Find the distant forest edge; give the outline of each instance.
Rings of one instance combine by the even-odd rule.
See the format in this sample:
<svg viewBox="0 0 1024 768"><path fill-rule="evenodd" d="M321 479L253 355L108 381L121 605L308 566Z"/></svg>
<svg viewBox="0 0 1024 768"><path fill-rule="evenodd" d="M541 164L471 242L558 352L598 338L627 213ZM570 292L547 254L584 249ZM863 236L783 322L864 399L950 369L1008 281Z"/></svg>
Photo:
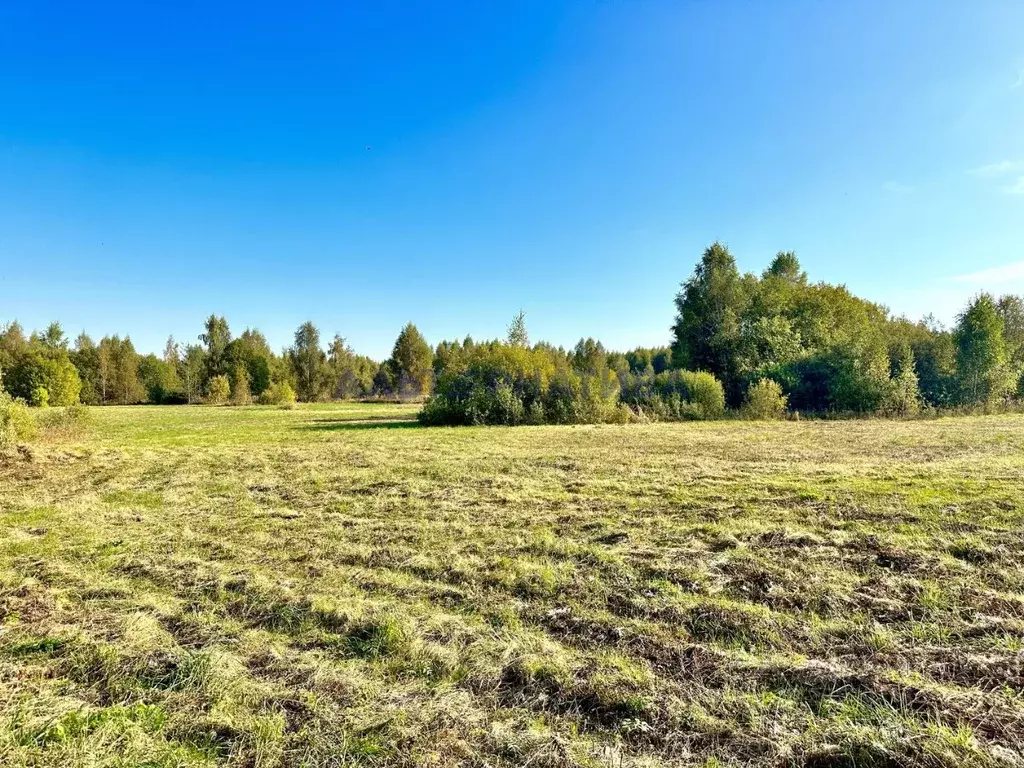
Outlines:
<svg viewBox="0 0 1024 768"><path fill-rule="evenodd" d="M298 327L292 345L276 355L261 332L252 328L233 338L226 318L210 315L196 343L182 345L169 337L162 355L138 355L129 336L104 337L97 343L83 331L71 345L58 322L28 336L15 320L0 331L0 397L37 406L155 403L270 404L364 398L425 399L419 420L426 424L524 424L614 422L718 418L731 410L752 418L779 418L789 413L911 416L925 410L1009 408L1024 399L1024 300L1019 296L976 295L948 330L930 316L916 322L891 315L885 307L852 295L844 286L809 282L794 253L780 252L760 276L740 273L727 247L717 242L708 247L675 299L676 315L669 346L616 352L587 337L570 350L530 341L522 312L510 324L507 338L499 341L442 341L433 348L411 322L400 331L390 358L380 363L353 351L339 334L324 349L319 330L309 321Z"/></svg>

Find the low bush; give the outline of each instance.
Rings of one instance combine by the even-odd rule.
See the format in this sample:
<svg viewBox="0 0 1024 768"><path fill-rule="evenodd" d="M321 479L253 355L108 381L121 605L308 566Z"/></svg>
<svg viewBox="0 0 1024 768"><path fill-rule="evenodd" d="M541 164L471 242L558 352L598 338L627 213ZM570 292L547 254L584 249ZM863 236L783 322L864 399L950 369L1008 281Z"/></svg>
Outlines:
<svg viewBox="0 0 1024 768"><path fill-rule="evenodd" d="M32 389L30 394L29 403L32 406L41 408L45 408L49 406L49 392L44 386L37 386Z"/></svg>
<svg viewBox="0 0 1024 768"><path fill-rule="evenodd" d="M702 371L679 371L678 375L683 387L687 401L698 409L702 418L710 419L719 418L724 415L726 402L723 385L713 374Z"/></svg>
<svg viewBox="0 0 1024 768"><path fill-rule="evenodd" d="M51 408L41 411L37 414L37 422L43 430L72 434L80 431L92 421L92 415L88 407L80 403L60 408Z"/></svg>
<svg viewBox="0 0 1024 768"><path fill-rule="evenodd" d="M207 402L214 405L226 403L230 395L230 384L227 376L220 375L212 378L209 383L209 387L207 397Z"/></svg>
<svg viewBox="0 0 1024 768"><path fill-rule="evenodd" d="M654 420L687 420L720 418L725 413L725 395L722 384L708 372L674 371L617 374L609 368L573 369L557 351L539 346L532 349L495 342L462 350L458 358L450 360L438 378L434 396L427 401L419 415L420 422L426 425L487 425L617 423Z"/></svg>
<svg viewBox="0 0 1024 768"><path fill-rule="evenodd" d="M545 423L562 424L571 424L581 422L583 417L582 396L580 377L569 369L560 372L549 385L543 396L543 409Z"/></svg>
<svg viewBox="0 0 1024 768"><path fill-rule="evenodd" d="M761 379L749 385L742 411L744 418L756 420L775 420L780 419L785 415L788 399L783 393L781 385L770 379Z"/></svg>
<svg viewBox="0 0 1024 768"><path fill-rule="evenodd" d="M551 423L558 424L595 423L622 419L617 410L619 385L614 373L609 370L597 375L584 375L574 371L549 350L494 342L476 346L446 368L438 378L434 394L425 404L419 415L420 422L426 425L510 425Z"/></svg>
<svg viewBox="0 0 1024 768"><path fill-rule="evenodd" d="M37 433L37 424L28 406L23 400L12 397L7 393L0 389L0 450L6 450L14 447L35 437Z"/></svg>
<svg viewBox="0 0 1024 768"><path fill-rule="evenodd" d="M286 382L277 382L272 384L260 395L259 402L266 405L275 405L285 407L292 407L296 402L296 394L292 387Z"/></svg>
<svg viewBox="0 0 1024 768"><path fill-rule="evenodd" d="M637 374L624 373L621 400L638 412L642 412L649 418L660 420L692 420L721 418L725 412L725 393L721 382L710 373L675 370L655 375L649 372Z"/></svg>

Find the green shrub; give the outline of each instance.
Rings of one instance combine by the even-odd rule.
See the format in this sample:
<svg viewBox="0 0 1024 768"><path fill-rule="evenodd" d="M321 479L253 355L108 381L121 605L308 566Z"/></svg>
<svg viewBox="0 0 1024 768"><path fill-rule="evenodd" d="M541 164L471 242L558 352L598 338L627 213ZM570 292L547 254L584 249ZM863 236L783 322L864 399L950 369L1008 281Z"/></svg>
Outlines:
<svg viewBox="0 0 1024 768"><path fill-rule="evenodd" d="M788 406L797 411L808 413L876 413L885 408L890 396L889 362L884 350L872 349L859 350L836 345L830 350L802 358L772 370L772 378L781 381L788 396Z"/></svg>
<svg viewBox="0 0 1024 768"><path fill-rule="evenodd" d="M44 408L49 407L49 392L44 386L38 386L33 388L30 394L29 404L35 407Z"/></svg>
<svg viewBox="0 0 1024 768"><path fill-rule="evenodd" d="M423 425L490 425L624 423L637 420L684 420L718 418L725 413L725 394L722 384L708 372L668 371L655 375L653 369L632 375L622 364L618 373L591 360L585 370L571 367L565 352L541 345L532 348L495 342L460 347L455 355L447 346L445 361L438 374L434 395L426 402L418 417Z"/></svg>
<svg viewBox="0 0 1024 768"><path fill-rule="evenodd" d="M759 420L774 420L782 418L786 411L788 398L783 394L781 385L770 379L761 379L749 385L742 411L744 418Z"/></svg>
<svg viewBox="0 0 1024 768"><path fill-rule="evenodd" d="M434 394L427 402L419 416L421 423L428 425L481 425L486 424L517 425L536 420L539 402L554 365L545 354L519 346L495 343L476 346L453 358L438 376Z"/></svg>
<svg viewBox="0 0 1024 768"><path fill-rule="evenodd" d="M531 425L541 425L545 423L545 416L543 404L539 399L531 403L526 410L525 423Z"/></svg>
<svg viewBox="0 0 1024 768"><path fill-rule="evenodd" d="M623 382L621 400L646 418L660 420L692 420L718 418L725 413L725 393L722 384L710 373L675 370L655 375L650 371L637 374L625 374L621 377Z"/></svg>
<svg viewBox="0 0 1024 768"><path fill-rule="evenodd" d="M0 389L0 449L7 449L34 438L37 432L37 424L26 403L20 399L13 398L7 393Z"/></svg>
<svg viewBox="0 0 1024 768"><path fill-rule="evenodd" d="M229 382L230 386L230 393L231 401L233 405L247 405L252 403L252 395L249 380L249 375L247 370L243 364L237 363L234 368Z"/></svg>
<svg viewBox="0 0 1024 768"><path fill-rule="evenodd" d="M425 426L439 426L455 424L456 415L450 407L447 399L442 396L435 395L426 402L418 414L418 421Z"/></svg>
<svg viewBox="0 0 1024 768"><path fill-rule="evenodd" d="M721 417L725 411L725 395L723 385L713 374L702 371L693 372L687 371L681 371L680 376L685 389L685 397L688 402L699 409L702 418L712 419Z"/></svg>
<svg viewBox="0 0 1024 768"><path fill-rule="evenodd" d="M551 381L543 399L543 404L546 422L556 424L571 424L580 422L582 418L582 388L580 377L572 371L562 371Z"/></svg>
<svg viewBox="0 0 1024 768"><path fill-rule="evenodd" d="M493 421L500 424L517 425L523 423L525 416L525 408L521 398L515 392L509 384L501 383L493 391L493 404L494 408Z"/></svg>
<svg viewBox="0 0 1024 768"><path fill-rule="evenodd" d="M230 395L230 384L227 376L221 375L214 377L210 380L207 399L208 403L215 405L223 404L227 401Z"/></svg>
<svg viewBox="0 0 1024 768"><path fill-rule="evenodd" d="M595 374L585 375L581 380L580 400L581 398L581 423L604 423L616 418L616 410L619 403L620 387L617 376L610 370L606 368Z"/></svg>
<svg viewBox="0 0 1024 768"><path fill-rule="evenodd" d="M656 421L682 421L701 420L706 418L703 408L699 405L691 403L684 399L679 392L670 392L664 396L655 394L645 403L646 409L645 414L650 418Z"/></svg>
<svg viewBox="0 0 1024 768"><path fill-rule="evenodd" d="M92 419L92 414L88 407L79 403L61 408L50 408L38 413L36 419L39 426L45 430L66 433L74 433L79 431L90 423Z"/></svg>
<svg viewBox="0 0 1024 768"><path fill-rule="evenodd" d="M922 400L913 356L908 344L901 349L897 363L898 369L891 379L890 388L886 410L890 415L905 417L915 416L920 410Z"/></svg>
<svg viewBox="0 0 1024 768"><path fill-rule="evenodd" d="M627 424L641 421L642 419L627 405L619 402L614 408L606 420L608 423L617 424Z"/></svg>
<svg viewBox="0 0 1024 768"><path fill-rule="evenodd" d="M562 424L591 423L619 420L623 417L617 412L619 384L616 375L608 369L596 374L578 372L570 368L565 357L555 350L541 347L530 349L523 346L493 342L460 348L458 354L449 354L438 376L434 394L425 404L419 415L420 422L426 425L510 425L551 423Z"/></svg>
<svg viewBox="0 0 1024 768"><path fill-rule="evenodd" d="M259 399L261 403L269 405L288 406L293 406L296 401L296 393L288 382L277 382L270 385L261 395Z"/></svg>
<svg viewBox="0 0 1024 768"><path fill-rule="evenodd" d="M81 403L77 403L63 408L63 416L67 423L75 427L86 426L90 424L92 420L92 412L88 407Z"/></svg>
<svg viewBox="0 0 1024 768"><path fill-rule="evenodd" d="M79 402L79 395L81 388L81 381L77 370L68 358L66 351L56 352L40 348L37 344L31 346L15 359L9 370L4 370L4 386L13 397L20 398L34 406L65 406Z"/></svg>

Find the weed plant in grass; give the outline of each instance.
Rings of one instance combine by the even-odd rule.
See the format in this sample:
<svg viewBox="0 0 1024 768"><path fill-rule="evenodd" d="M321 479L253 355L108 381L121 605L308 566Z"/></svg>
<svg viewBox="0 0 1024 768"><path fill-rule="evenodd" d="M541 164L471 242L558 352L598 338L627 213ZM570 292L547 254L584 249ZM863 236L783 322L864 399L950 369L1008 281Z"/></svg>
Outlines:
<svg viewBox="0 0 1024 768"><path fill-rule="evenodd" d="M416 405L334 404L296 407L137 407L94 409L87 432L49 434L27 461L14 456L0 466L0 765L7 766L657 766L1020 766L1024 729L1024 532L1024 417L1006 416L899 422L667 423L621 426L425 429L415 424Z"/></svg>

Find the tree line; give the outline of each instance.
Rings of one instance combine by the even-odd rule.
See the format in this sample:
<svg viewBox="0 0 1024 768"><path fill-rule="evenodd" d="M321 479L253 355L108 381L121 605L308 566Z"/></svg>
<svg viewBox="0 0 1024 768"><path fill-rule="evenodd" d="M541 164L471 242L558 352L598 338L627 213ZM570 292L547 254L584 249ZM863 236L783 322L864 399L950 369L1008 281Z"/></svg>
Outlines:
<svg viewBox="0 0 1024 768"><path fill-rule="evenodd" d="M666 346L617 352L588 337L571 349L530 342L523 313L512 320L506 339L491 341L442 341L433 348L411 322L400 331L389 358L381 363L355 353L340 334L325 344L313 322L300 324L289 347L276 354L260 331L251 328L234 337L225 318L210 314L195 342L182 345L169 337L162 354L139 355L129 337L106 336L97 343L84 331L71 343L58 322L28 336L15 320L0 330L0 384L12 396L33 405L173 403L247 404L380 397L426 400L420 418L426 424L566 423L718 417L731 408L756 417L778 417L786 412L912 415L924 408L1000 407L1024 398L1024 301L1018 296L977 295L948 329L930 316L916 322L893 315L884 307L853 295L843 286L810 282L793 252L780 252L760 275L741 274L729 249L717 242L709 246L675 298L676 319Z"/></svg>
<svg viewBox="0 0 1024 768"><path fill-rule="evenodd" d="M748 386L763 379L775 381L786 394L790 408L807 412L894 413L907 414L923 407L996 406L1024 396L1024 299L1013 294L997 298L984 293L974 297L948 330L931 315L917 322L891 315L885 307L852 295L844 286L809 282L794 253L780 252L760 276L740 273L728 249L717 242L709 247L677 297L672 350L673 366L709 370L723 382L730 405L739 405Z"/></svg>
<svg viewBox="0 0 1024 768"><path fill-rule="evenodd" d="M51 323L44 331L27 334L16 320L0 329L0 383L9 394L34 406L65 406L80 402L89 405L229 403L234 404L293 402L297 399L308 402L376 396L417 397L427 391L434 353L412 323L403 328L396 340L392 357L382 364L354 352L339 334L324 348L318 328L308 321L295 331L293 344L276 355L259 329L247 329L234 337L224 316L209 315L195 343L181 344L169 337L161 355L138 353L129 337L105 336L97 343L84 331L71 343L58 322Z"/></svg>
<svg viewBox="0 0 1024 768"><path fill-rule="evenodd" d="M761 274L741 274L730 251L719 242L710 245L675 298L676 320L671 329L671 343L661 348L609 352L595 339L583 339L571 350L529 344L521 315L510 326L507 339L484 344L443 342L435 355L435 390L419 417L426 424L512 424L717 418L730 410L751 418L781 418L785 413L912 416L924 410L995 409L1016 405L1024 398L1024 299L1011 294L997 298L983 293L973 298L949 329L930 316L916 322L892 315L885 307L855 296L844 286L810 282L793 252L779 252Z"/></svg>

